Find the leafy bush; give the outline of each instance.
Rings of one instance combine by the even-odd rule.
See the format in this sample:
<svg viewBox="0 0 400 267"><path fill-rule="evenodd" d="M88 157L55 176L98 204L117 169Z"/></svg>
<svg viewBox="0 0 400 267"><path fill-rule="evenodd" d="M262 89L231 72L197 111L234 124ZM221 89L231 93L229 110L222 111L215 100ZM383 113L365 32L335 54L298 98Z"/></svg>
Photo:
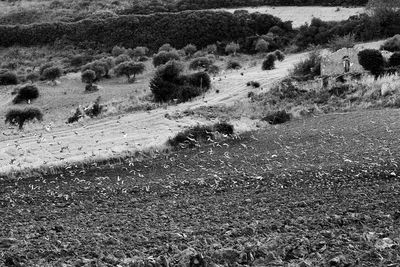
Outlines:
<svg viewBox="0 0 400 267"><path fill-rule="evenodd" d="M90 70L94 71L96 75L96 79L95 81L101 80L102 78L107 77L110 70L113 65L114 64L112 59L109 58L105 59L96 60L83 66L82 65L81 72L87 71L85 70Z"/></svg>
<svg viewBox="0 0 400 267"><path fill-rule="evenodd" d="M33 107L27 107L23 109L21 109L13 108L6 113L6 117L5 122L10 124L13 125L18 125L20 130L22 129L25 122L35 120L42 121L43 119L43 114L40 109Z"/></svg>
<svg viewBox="0 0 400 267"><path fill-rule="evenodd" d="M28 81L32 82L32 83L37 81L41 78L40 77L39 73L35 72L30 72L32 73L27 74L25 78Z"/></svg>
<svg viewBox="0 0 400 267"><path fill-rule="evenodd" d="M145 70L145 65L142 63L137 63L133 61L128 61L120 64L115 68L115 72L117 76L127 76L129 82L129 79L130 81L132 75L135 77L133 77L135 80L136 75L139 74L143 73Z"/></svg>
<svg viewBox="0 0 400 267"><path fill-rule="evenodd" d="M207 70L208 73L215 75L219 73L220 72L220 68L216 65L213 64L209 66Z"/></svg>
<svg viewBox="0 0 400 267"><path fill-rule="evenodd" d="M366 70L370 71L372 75L374 75L376 79L383 71L384 66L385 62L383 57L380 51L379 50L371 49L367 49L363 50L358 53L358 57L360 65Z"/></svg>
<svg viewBox="0 0 400 267"><path fill-rule="evenodd" d="M279 50L274 51L273 53L276 57L277 60L282 61L285 59L285 54Z"/></svg>
<svg viewBox="0 0 400 267"><path fill-rule="evenodd" d="M124 62L130 61L131 59L128 55L124 54L122 54L118 56L115 59L115 65L118 65Z"/></svg>
<svg viewBox="0 0 400 267"><path fill-rule="evenodd" d="M276 57L274 53L269 53L264 61L263 60L262 66L262 70L271 70L275 68L275 62L277 58Z"/></svg>
<svg viewBox="0 0 400 267"><path fill-rule="evenodd" d="M225 68L230 69L240 69L242 67L240 63L238 61L234 60L229 60L227 63L227 67Z"/></svg>
<svg viewBox="0 0 400 267"><path fill-rule="evenodd" d="M400 34L398 34L385 41L383 45L379 48L382 50L386 50L392 52L400 51Z"/></svg>
<svg viewBox="0 0 400 267"><path fill-rule="evenodd" d="M184 51L187 56L191 56L197 51L197 47L196 46L192 44L190 44L186 45L183 49Z"/></svg>
<svg viewBox="0 0 400 267"><path fill-rule="evenodd" d="M74 67L81 67L83 65L88 63L93 60L93 57L89 55L83 54L77 54L79 55L75 55L70 58L70 65Z"/></svg>
<svg viewBox="0 0 400 267"><path fill-rule="evenodd" d="M46 63L40 66L39 71L40 76L42 76L44 72L47 68L53 67L54 64L51 62L47 62L49 63Z"/></svg>
<svg viewBox="0 0 400 267"><path fill-rule="evenodd" d="M400 52L395 52L397 53L393 53L389 59L389 66L395 67L400 66Z"/></svg>
<svg viewBox="0 0 400 267"><path fill-rule="evenodd" d="M236 54L239 50L240 49L240 45L238 43L232 42L228 44L227 44L225 48L225 52L228 54L231 54L236 55Z"/></svg>
<svg viewBox="0 0 400 267"><path fill-rule="evenodd" d="M260 83L256 81L251 81L246 84L248 86L252 86L254 88L259 88L260 87Z"/></svg>
<svg viewBox="0 0 400 267"><path fill-rule="evenodd" d="M192 86L200 88L204 91L203 92L207 91L211 86L211 80L209 75L205 72L199 72L188 75L187 77L186 77L189 84Z"/></svg>
<svg viewBox="0 0 400 267"><path fill-rule="evenodd" d="M260 53L263 53L268 52L269 48L269 43L263 39L259 39L256 43L255 48L256 51Z"/></svg>
<svg viewBox="0 0 400 267"><path fill-rule="evenodd" d="M169 43L167 43L163 44L160 48L159 46L158 52L165 51L165 52L169 52L174 50L176 49L172 47Z"/></svg>
<svg viewBox="0 0 400 267"><path fill-rule="evenodd" d="M204 49L208 52L207 53L211 54L215 54L217 51L217 46L214 44L210 44L212 45L207 45L206 49Z"/></svg>
<svg viewBox="0 0 400 267"><path fill-rule="evenodd" d="M101 97L99 95L95 101L87 106L83 107L78 107L73 115L67 119L67 123L71 123L75 122L84 117L87 116L91 118L96 117L101 114L101 113L103 109L103 105L100 104Z"/></svg>
<svg viewBox="0 0 400 267"><path fill-rule="evenodd" d="M172 50L168 52L164 51L161 51L155 55L154 54L153 61L153 65L156 67L165 64L169 61L174 60L180 60L180 57L177 51L176 50Z"/></svg>
<svg viewBox="0 0 400 267"><path fill-rule="evenodd" d="M18 84L18 79L17 75L13 72L8 71L1 73L0 74L0 85L14 85Z"/></svg>
<svg viewBox="0 0 400 267"><path fill-rule="evenodd" d="M83 82L89 85L90 87L96 79L96 73L92 70L89 69L82 72L81 77L82 82Z"/></svg>
<svg viewBox="0 0 400 267"><path fill-rule="evenodd" d="M154 96L155 101L162 102L168 101L177 98L177 91L180 89L178 88L184 84L180 76L184 68L183 63L174 60L168 62L164 65L160 66L156 71L154 76L150 82L150 88Z"/></svg>
<svg viewBox="0 0 400 267"><path fill-rule="evenodd" d="M28 84L24 85L21 85L23 86L17 88L17 93L13 101L14 104L18 104L24 102L29 102L39 97L39 91L36 85Z"/></svg>
<svg viewBox="0 0 400 267"><path fill-rule="evenodd" d="M285 110L281 110L279 111L275 111L271 112L268 114L261 120L265 121L269 122L268 123L273 125L285 123L285 122L290 121L291 118L289 112L288 114Z"/></svg>
<svg viewBox="0 0 400 267"><path fill-rule="evenodd" d="M189 65L189 69L196 70L201 68L208 69L210 65L214 64L212 63L214 62L210 59L206 57L199 57L192 60Z"/></svg>
<svg viewBox="0 0 400 267"><path fill-rule="evenodd" d="M343 48L353 48L355 44L355 38L354 34L348 34L344 36L336 36L329 41L328 45L329 49L333 52L337 51Z"/></svg>
<svg viewBox="0 0 400 267"><path fill-rule="evenodd" d="M131 54L128 55L132 57L138 58L146 56L149 50L147 47L139 46L133 49Z"/></svg>
<svg viewBox="0 0 400 267"><path fill-rule="evenodd" d="M234 133L234 129L233 125L230 124L226 122L220 122L213 125L213 131L218 132L222 134L228 135L232 135Z"/></svg>
<svg viewBox="0 0 400 267"><path fill-rule="evenodd" d="M62 71L60 67L58 67L54 66L56 67L51 67L47 68L44 70L42 75L43 79L53 81L53 83L56 79L61 77L62 73Z"/></svg>
<svg viewBox="0 0 400 267"><path fill-rule="evenodd" d="M321 58L320 54L316 51L314 51L309 54L308 58L296 64L291 72L291 76L300 77L306 79L306 80L313 79L316 77L321 75Z"/></svg>
<svg viewBox="0 0 400 267"><path fill-rule="evenodd" d="M113 57L117 57L125 53L126 51L126 49L122 47L116 46L114 46L111 52L111 53Z"/></svg>

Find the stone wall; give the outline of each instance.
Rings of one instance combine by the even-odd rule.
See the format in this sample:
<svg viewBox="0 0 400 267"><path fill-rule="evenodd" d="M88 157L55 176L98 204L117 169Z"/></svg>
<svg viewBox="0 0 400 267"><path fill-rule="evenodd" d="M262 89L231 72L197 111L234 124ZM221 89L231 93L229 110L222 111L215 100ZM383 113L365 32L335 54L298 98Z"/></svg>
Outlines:
<svg viewBox="0 0 400 267"><path fill-rule="evenodd" d="M363 67L359 64L358 57L358 50L353 48L343 48L335 52L327 54L322 56L321 67L321 76L329 76L340 75L345 73L344 69L343 58L346 56L350 59L350 73L359 72L364 72Z"/></svg>

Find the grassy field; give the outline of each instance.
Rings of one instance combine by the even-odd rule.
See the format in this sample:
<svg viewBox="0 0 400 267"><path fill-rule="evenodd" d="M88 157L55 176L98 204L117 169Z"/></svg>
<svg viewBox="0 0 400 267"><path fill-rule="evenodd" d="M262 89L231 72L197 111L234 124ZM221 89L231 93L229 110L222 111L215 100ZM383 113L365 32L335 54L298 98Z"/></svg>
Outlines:
<svg viewBox="0 0 400 267"><path fill-rule="evenodd" d="M234 12L236 10L246 10L250 12L250 13L257 12L270 14L279 18L285 21L292 21L294 27L298 27L306 23L310 23L313 18L319 18L325 21L339 21L348 19L351 16L361 14L365 12L364 8L359 7L357 8L333 7L321 7L317 6L297 7L290 6L274 7L265 6L261 7L236 8L228 9L222 9L230 12Z"/></svg>
<svg viewBox="0 0 400 267"><path fill-rule="evenodd" d="M137 161L128 158L123 163L89 168L69 168L56 175L47 175L23 179L0 179L1 228L0 233L0 264L11 266L19 264L30 266L136 266L142 262L157 261L163 266L185 266L196 253L201 253L210 266L296 266L375 266L395 266L399 264L399 233L398 229L400 186L398 175L400 171L397 160L400 155L398 110L392 109L320 116L248 133L230 140Z"/></svg>

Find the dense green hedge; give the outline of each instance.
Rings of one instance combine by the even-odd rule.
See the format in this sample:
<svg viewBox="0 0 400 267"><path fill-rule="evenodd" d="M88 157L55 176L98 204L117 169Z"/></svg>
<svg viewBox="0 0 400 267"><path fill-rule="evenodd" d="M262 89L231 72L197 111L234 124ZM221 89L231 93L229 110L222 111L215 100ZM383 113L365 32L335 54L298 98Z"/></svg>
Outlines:
<svg viewBox="0 0 400 267"><path fill-rule="evenodd" d="M195 10L219 8L233 8L238 7L261 6L265 5L278 6L365 6L368 0L181 0L174 2L168 2L159 0L154 2L154 0L146 3L140 2L135 3L130 7L120 12L124 14L148 14L156 12L174 12L188 10Z"/></svg>
<svg viewBox="0 0 400 267"><path fill-rule="evenodd" d="M8 26L0 26L0 46L6 47L14 45L23 45L27 46L49 44L61 39L75 45L88 42L97 43L108 47L119 45L126 47L146 46L154 50L163 44L168 43L177 48L185 47L189 42L200 48L219 41L237 40L249 36L266 34L272 26L277 26L283 29L285 33L293 31L290 23L284 23L278 18L265 14L250 14L238 16L227 12L197 11L187 11L176 13L160 13L149 15L130 15L100 20L85 20L73 23L65 23L61 22L26 25Z"/></svg>

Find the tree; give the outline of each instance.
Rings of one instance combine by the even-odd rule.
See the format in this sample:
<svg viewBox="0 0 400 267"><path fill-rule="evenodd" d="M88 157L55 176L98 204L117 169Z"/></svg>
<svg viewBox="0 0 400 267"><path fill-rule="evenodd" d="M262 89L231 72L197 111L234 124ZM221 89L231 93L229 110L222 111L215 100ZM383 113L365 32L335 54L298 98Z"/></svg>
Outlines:
<svg viewBox="0 0 400 267"><path fill-rule="evenodd" d="M241 48L240 47L238 43L230 42L232 43L227 44L225 48L225 52L229 54L232 54L236 56L237 51Z"/></svg>
<svg viewBox="0 0 400 267"><path fill-rule="evenodd" d="M187 56L191 56L197 51L197 47L196 46L192 44L190 44L186 45L183 49L184 51Z"/></svg>
<svg viewBox="0 0 400 267"><path fill-rule="evenodd" d="M262 70L271 70L275 68L275 62L277 58L276 57L274 53L269 53L264 61L263 60L262 66Z"/></svg>
<svg viewBox="0 0 400 267"><path fill-rule="evenodd" d="M212 45L208 45L206 48L207 53L211 54L215 54L217 51L217 46L214 44L210 44Z"/></svg>
<svg viewBox="0 0 400 267"><path fill-rule="evenodd" d="M16 90L17 94L13 100L13 104L19 104L23 102L27 102L29 103L30 101L35 99L39 97L39 91L36 85L31 84L27 84L20 87L17 87Z"/></svg>
<svg viewBox="0 0 400 267"><path fill-rule="evenodd" d="M124 54L122 54L118 56L115 59L115 65L118 65L122 63L123 62L130 61L131 59L128 55Z"/></svg>
<svg viewBox="0 0 400 267"><path fill-rule="evenodd" d="M61 77L62 73L62 71L60 67L48 67L50 68L46 68L43 72L43 77L45 80L49 80L53 82L55 85L55 81L56 79Z"/></svg>
<svg viewBox="0 0 400 267"><path fill-rule="evenodd" d="M269 47L269 43L263 39L259 39L256 43L255 50L259 53L263 53L268 52Z"/></svg>
<svg viewBox="0 0 400 267"><path fill-rule="evenodd" d="M26 121L31 121L37 119L35 120L42 121L43 119L43 115L40 109L33 107L28 107L24 109L19 109L15 108L10 110L6 113L6 117L5 122L10 124L13 125L18 125L20 130L22 130L23 126Z"/></svg>
<svg viewBox="0 0 400 267"><path fill-rule="evenodd" d="M163 45L159 48L158 52L165 51L165 52L169 52L173 50L175 50L175 48L174 48L168 43L167 43Z"/></svg>
<svg viewBox="0 0 400 267"><path fill-rule="evenodd" d="M376 80L379 76L380 76L384 68L385 61L380 51L379 50L371 49L367 49L363 50L358 53L358 57L360 65L366 70L370 71L372 75L374 75Z"/></svg>
<svg viewBox="0 0 400 267"><path fill-rule="evenodd" d="M86 83L87 84L85 90L88 91L92 91L93 85L93 83L96 79L96 73L92 70L89 69L82 72L81 77L82 82Z"/></svg>
<svg viewBox="0 0 400 267"><path fill-rule="evenodd" d="M128 61L130 62L124 62L120 64L115 68L115 72L117 76L127 76L129 82L131 80L131 76L133 75L133 79L135 79L136 75L139 74L143 73L145 70L145 65L142 63L137 63L133 61Z"/></svg>
<svg viewBox="0 0 400 267"><path fill-rule="evenodd" d="M147 47L139 46L133 49L131 54L130 55L131 57L138 58L146 56L147 52L148 54L149 49Z"/></svg>
<svg viewBox="0 0 400 267"><path fill-rule="evenodd" d="M126 51L126 49L122 47L116 46L114 46L111 52L112 56L117 57L120 55L125 53Z"/></svg>
<svg viewBox="0 0 400 267"><path fill-rule="evenodd" d="M175 50L173 50L168 52L164 51L161 51L155 55L154 54L153 61L153 65L156 67L165 64L170 61L173 60L180 60L180 57L177 51Z"/></svg>

